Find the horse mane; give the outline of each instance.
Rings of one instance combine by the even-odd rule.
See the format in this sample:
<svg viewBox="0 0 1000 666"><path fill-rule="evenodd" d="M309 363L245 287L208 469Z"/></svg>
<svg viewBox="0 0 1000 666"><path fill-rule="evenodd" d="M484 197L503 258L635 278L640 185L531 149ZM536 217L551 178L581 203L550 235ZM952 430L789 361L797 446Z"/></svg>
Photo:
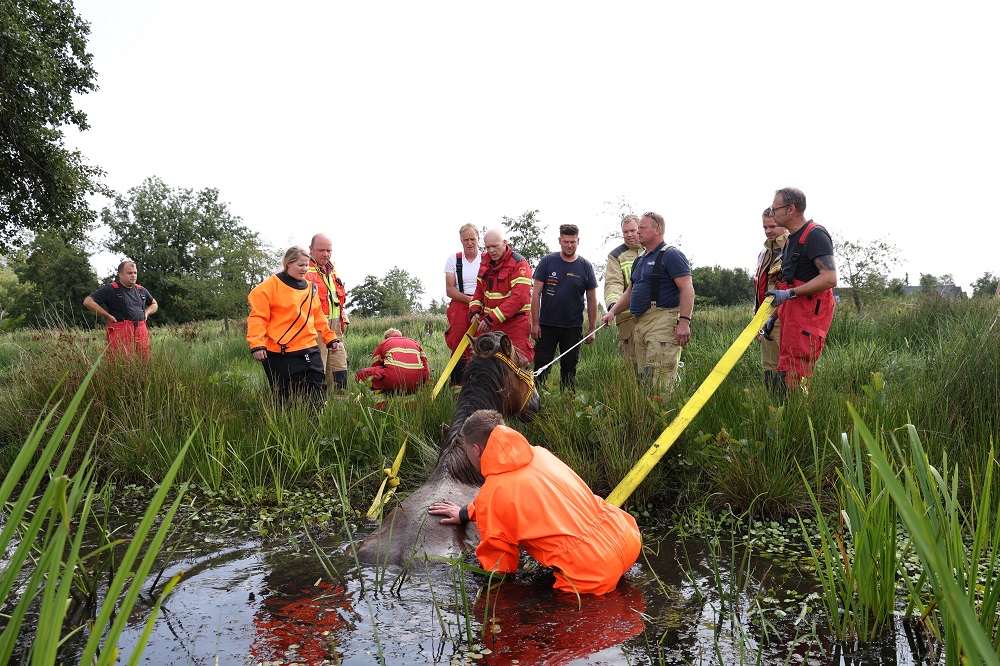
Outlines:
<svg viewBox="0 0 1000 666"><path fill-rule="evenodd" d="M439 471L450 470L453 477L462 482L472 485L482 485L484 478L470 463L460 443L460 431L467 418L480 409L490 409L502 411L504 391L507 379L506 374L506 366L492 357L473 356L469 360L464 372L462 388L459 394L456 409L443 444L433 476L437 475Z"/></svg>

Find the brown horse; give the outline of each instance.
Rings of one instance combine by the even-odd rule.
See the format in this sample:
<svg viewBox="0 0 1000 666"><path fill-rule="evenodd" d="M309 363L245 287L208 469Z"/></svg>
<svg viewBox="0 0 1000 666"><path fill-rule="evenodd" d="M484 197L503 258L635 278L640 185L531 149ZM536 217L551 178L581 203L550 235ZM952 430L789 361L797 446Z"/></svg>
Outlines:
<svg viewBox="0 0 1000 666"><path fill-rule="evenodd" d="M491 409L526 420L533 418L540 408L540 399L528 368L530 363L513 345L505 333L495 332L475 338L472 343L473 355L466 366L455 412L435 468L426 482L412 493L385 517L379 529L364 540L356 551L360 561L372 564L401 566L412 559L423 555L453 557L479 542L479 534L473 522L465 526L441 525L437 517L428 515L427 510L431 504L448 499L462 506L472 501L484 480L468 460L460 441L460 431L466 419L478 409Z"/></svg>

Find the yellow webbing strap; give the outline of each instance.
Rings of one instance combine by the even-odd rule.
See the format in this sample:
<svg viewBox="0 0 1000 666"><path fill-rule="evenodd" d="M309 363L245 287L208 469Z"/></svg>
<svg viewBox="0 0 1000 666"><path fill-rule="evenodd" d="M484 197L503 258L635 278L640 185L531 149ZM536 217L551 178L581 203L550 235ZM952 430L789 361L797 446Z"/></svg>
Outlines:
<svg viewBox="0 0 1000 666"><path fill-rule="evenodd" d="M391 467L383 470L385 476L374 500L366 515L370 519L375 519L379 514L383 506L389 499L395 491L400 482L398 475L399 469L404 456L408 439L405 439ZM387 492L385 491L387 484L389 488Z"/></svg>
<svg viewBox="0 0 1000 666"><path fill-rule="evenodd" d="M773 310L771 304L773 297L768 296L760 307L754 317L719 361L708 376L682 408L674 419L607 498L606 502L620 507L664 455L705 404L732 369L759 332L764 322Z"/></svg>
<svg viewBox="0 0 1000 666"><path fill-rule="evenodd" d="M478 326L478 320L472 323L455 350L433 390L432 400L437 398L436 397L450 376L455 366L465 350L468 346Z"/></svg>
<svg viewBox="0 0 1000 666"><path fill-rule="evenodd" d="M534 376L532 373L520 368L507 356L500 352L494 352L493 357L498 358L514 371L517 377L527 384L529 390L518 412L519 414L528 403L534 391Z"/></svg>

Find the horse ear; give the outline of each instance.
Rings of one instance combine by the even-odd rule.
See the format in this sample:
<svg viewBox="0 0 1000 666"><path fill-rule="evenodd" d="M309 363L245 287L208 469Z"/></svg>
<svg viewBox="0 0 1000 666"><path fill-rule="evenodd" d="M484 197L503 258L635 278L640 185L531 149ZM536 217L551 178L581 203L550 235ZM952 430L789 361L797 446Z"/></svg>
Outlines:
<svg viewBox="0 0 1000 666"><path fill-rule="evenodd" d="M510 359L513 355L513 346L511 341L508 335L501 332L500 347L503 353Z"/></svg>

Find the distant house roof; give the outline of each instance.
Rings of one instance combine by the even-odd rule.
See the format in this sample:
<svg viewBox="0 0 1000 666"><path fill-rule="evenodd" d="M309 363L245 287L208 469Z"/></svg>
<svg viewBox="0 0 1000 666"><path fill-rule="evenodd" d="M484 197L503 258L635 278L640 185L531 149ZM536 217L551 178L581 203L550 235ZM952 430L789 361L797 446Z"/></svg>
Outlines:
<svg viewBox="0 0 1000 666"><path fill-rule="evenodd" d="M929 288L936 291L942 296L946 298L961 298L964 294L961 288L956 285L951 284L949 285L937 285ZM925 287L918 285L913 286L907 285L903 287L905 297L906 296L917 294L923 291Z"/></svg>

